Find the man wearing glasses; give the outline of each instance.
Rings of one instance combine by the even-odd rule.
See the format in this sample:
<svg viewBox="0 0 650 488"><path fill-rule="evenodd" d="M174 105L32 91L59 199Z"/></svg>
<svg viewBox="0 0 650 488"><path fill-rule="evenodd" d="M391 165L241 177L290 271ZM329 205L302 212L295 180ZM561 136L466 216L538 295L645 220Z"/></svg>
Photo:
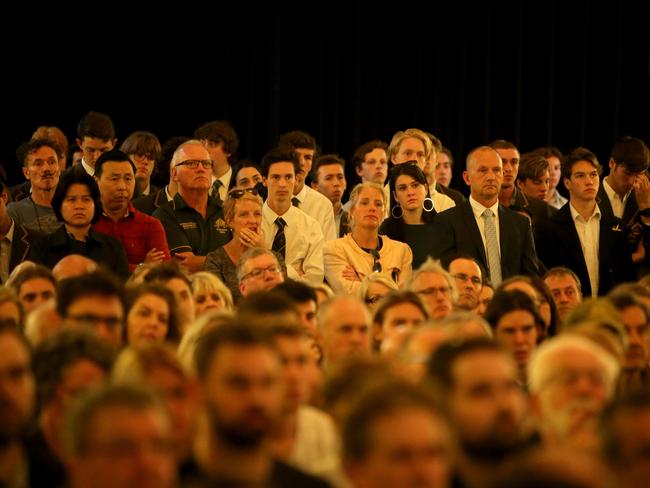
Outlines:
<svg viewBox="0 0 650 488"><path fill-rule="evenodd" d="M171 179L178 185L178 191L173 200L159 207L152 215L161 221L165 230L170 251L174 258L187 270L191 273L203 270L207 253L227 243L231 237L230 232L223 218L222 210L215 198L209 196L213 163L207 150L199 140L189 140L179 146L174 153L171 164Z"/></svg>
<svg viewBox="0 0 650 488"><path fill-rule="evenodd" d="M263 248L256 247L248 250L241 256L237 266L237 275L239 282L239 289L244 298L256 292L270 290L284 281L284 276L277 257L274 252Z"/></svg>
<svg viewBox="0 0 650 488"><path fill-rule="evenodd" d="M458 297L455 304L455 308L460 310L473 311L477 308L482 287L482 272L480 267L474 259L468 256L459 256L449 262L448 271L455 280L456 286L458 290Z"/></svg>

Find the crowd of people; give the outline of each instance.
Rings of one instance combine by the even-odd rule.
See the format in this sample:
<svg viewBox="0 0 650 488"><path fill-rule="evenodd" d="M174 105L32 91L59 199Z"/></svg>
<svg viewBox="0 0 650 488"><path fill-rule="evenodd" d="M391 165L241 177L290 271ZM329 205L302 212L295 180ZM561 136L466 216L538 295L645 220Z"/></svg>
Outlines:
<svg viewBox="0 0 650 488"><path fill-rule="evenodd" d="M522 154L512 142L497 140L468 152L462 173L438 137L415 128L397 132L388 144L377 139L358 146L346 172L346 161L337 154L322 154L314 138L302 130L287 132L258 162L237 159L238 137L228 121L209 121L188 137L174 137L162 144L152 132L131 133L119 146L110 116L90 111L79 122L75 146L55 127L40 127L16 152L26 180L12 187L0 180L0 487L95 487L330 486L346 488L407 487L640 487L650 478L650 248L650 151L641 139L625 135L613 144L606 178L596 155L582 146L563 154L556 147L542 147ZM461 174L469 196L452 188L454 173Z"/></svg>

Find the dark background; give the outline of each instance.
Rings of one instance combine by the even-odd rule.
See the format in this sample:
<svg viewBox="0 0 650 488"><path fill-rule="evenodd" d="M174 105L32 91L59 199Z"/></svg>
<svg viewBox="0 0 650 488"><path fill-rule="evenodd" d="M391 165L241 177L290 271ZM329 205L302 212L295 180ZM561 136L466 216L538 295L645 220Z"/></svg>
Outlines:
<svg viewBox="0 0 650 488"><path fill-rule="evenodd" d="M240 138L239 156L259 159L283 131L299 128L314 134L324 152L337 152L347 160L359 144L378 137L388 142L395 131L414 126L434 133L461 159L473 147L501 137L512 141L523 151L551 143L566 151L582 144L594 151L605 165L614 140L627 133L650 141L649 103L650 53L650 3L628 1L596 2L485 2L479 5L461 1L422 4L395 2L385 7L355 0L343 3L269 3L262 6L253 3L158 6L147 12L135 12L133 6L99 4L71 13L34 7L4 21L15 25L0 34L2 66L0 105L4 128L0 146L0 159L14 184L20 179L14 153L19 142L28 139L38 125L57 125L74 141L78 119L91 108L112 116L120 142L133 130L152 130L163 141L172 135L191 135L197 126L212 119L230 119Z"/></svg>

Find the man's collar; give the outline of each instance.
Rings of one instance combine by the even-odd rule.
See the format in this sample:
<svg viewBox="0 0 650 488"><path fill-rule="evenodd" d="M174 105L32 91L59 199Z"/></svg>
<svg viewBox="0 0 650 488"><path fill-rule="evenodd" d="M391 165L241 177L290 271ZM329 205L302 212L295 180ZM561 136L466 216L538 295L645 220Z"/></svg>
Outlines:
<svg viewBox="0 0 650 488"><path fill-rule="evenodd" d="M84 158L82 158L81 162L82 166L86 172L87 173L91 176L94 176L95 172L95 168L89 165L85 162Z"/></svg>

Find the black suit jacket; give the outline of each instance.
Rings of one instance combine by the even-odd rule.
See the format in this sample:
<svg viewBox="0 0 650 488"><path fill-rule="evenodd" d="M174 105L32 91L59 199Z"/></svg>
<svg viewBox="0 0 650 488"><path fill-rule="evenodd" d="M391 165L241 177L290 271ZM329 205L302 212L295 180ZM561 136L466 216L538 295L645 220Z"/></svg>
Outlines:
<svg viewBox="0 0 650 488"><path fill-rule="evenodd" d="M138 210L151 216L156 209L168 202L166 194L166 186L154 192L152 186L152 190L149 195L139 197L132 200L133 206Z"/></svg>
<svg viewBox="0 0 650 488"><path fill-rule="evenodd" d="M11 248L11 252L9 266L9 272L25 260L38 260L38 255L35 250L43 247L46 237L45 235L28 229L22 225L15 223L14 232Z"/></svg>
<svg viewBox="0 0 650 488"><path fill-rule="evenodd" d="M570 204L567 203L550 219L536 229L536 241L539 257L547 267L564 266L574 271L581 281L583 295L589 297L592 292L586 265L577 231L570 212ZM620 283L635 280L634 267L628 250L625 229L620 220L612 215L608 215L601 210L600 232L599 239L599 295L605 295L615 286Z"/></svg>
<svg viewBox="0 0 650 488"><path fill-rule="evenodd" d="M600 183L597 196L598 205L602 215L611 218L615 218L611 204L611 203L604 188L604 178ZM627 225L634 216L638 210L638 206L633 189L632 192L626 201L626 202L621 220L624 225Z"/></svg>
<svg viewBox="0 0 650 488"><path fill-rule="evenodd" d="M437 215L434 221L435 237L433 248L434 257L444 260L449 258L455 254L468 254L478 261L489 274L489 269L484 245L470 202L466 201ZM503 279L520 274L538 276L539 272L530 223L526 217L499 205L499 224L501 255L501 267Z"/></svg>

